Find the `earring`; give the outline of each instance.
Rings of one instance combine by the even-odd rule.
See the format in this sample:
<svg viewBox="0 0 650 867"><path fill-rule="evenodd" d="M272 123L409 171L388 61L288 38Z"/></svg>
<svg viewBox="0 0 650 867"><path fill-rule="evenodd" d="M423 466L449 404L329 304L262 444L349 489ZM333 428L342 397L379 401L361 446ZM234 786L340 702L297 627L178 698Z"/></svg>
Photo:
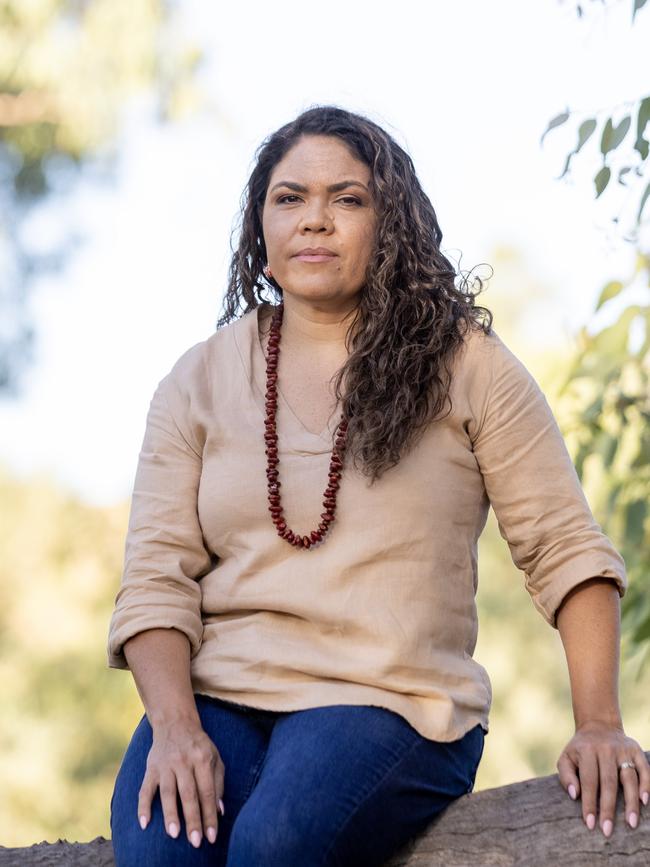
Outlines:
<svg viewBox="0 0 650 867"><path fill-rule="evenodd" d="M263 272L267 278L267 279L271 279L272 278L272 274L270 268L268 264L266 264L263 268Z"/></svg>

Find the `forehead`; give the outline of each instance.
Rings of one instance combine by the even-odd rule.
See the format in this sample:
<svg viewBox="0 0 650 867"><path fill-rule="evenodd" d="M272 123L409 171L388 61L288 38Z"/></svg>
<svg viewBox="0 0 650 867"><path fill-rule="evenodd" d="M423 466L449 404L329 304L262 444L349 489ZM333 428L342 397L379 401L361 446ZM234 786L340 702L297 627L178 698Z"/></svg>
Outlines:
<svg viewBox="0 0 650 867"><path fill-rule="evenodd" d="M270 177L270 182L280 177L295 180L312 175L336 180L342 171L349 177L367 182L370 177L370 168L354 155L344 141L335 136L310 135L301 137L275 166Z"/></svg>

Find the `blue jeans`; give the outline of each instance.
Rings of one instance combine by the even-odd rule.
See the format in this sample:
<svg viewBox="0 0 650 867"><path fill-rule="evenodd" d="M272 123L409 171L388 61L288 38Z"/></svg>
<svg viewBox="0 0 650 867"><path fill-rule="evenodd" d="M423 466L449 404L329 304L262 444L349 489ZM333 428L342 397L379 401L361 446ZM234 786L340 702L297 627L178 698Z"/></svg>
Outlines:
<svg viewBox="0 0 650 867"><path fill-rule="evenodd" d="M478 724L457 741L443 743L422 737L400 714L378 706L335 705L288 712L257 710L195 693L195 699L204 730L217 746L225 767L224 794L225 816L219 816L217 839L212 845L204 835L198 849L187 840L180 798L178 804L181 832L175 840L166 833L158 789L152 804L151 821L143 832L137 818L138 797L152 740L152 731L145 714L136 728L120 765L111 802L111 828L116 867L162 867L168 865L227 867L369 867L383 864L390 856L428 826L434 817L459 797L471 791L483 751L485 730Z"/></svg>

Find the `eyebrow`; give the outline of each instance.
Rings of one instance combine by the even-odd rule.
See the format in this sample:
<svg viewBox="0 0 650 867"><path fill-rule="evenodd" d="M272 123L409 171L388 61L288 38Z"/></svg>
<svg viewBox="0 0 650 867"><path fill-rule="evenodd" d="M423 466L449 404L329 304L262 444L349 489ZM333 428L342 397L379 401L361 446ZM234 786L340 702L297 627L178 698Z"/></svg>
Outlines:
<svg viewBox="0 0 650 867"><path fill-rule="evenodd" d="M349 179L327 186L327 192L338 192L350 186L359 186L368 192L368 188L359 181ZM277 188L283 186L298 192L304 193L309 190L305 187L297 183L285 180L277 183L268 191L270 193Z"/></svg>

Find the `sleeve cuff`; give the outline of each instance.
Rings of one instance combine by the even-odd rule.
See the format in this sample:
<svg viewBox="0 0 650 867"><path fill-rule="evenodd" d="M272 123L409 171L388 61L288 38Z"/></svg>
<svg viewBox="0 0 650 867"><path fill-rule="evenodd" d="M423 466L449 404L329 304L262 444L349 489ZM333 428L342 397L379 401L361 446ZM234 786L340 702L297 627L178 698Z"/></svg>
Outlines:
<svg viewBox="0 0 650 867"><path fill-rule="evenodd" d="M628 584L625 571L614 569L610 564L601 568L580 569L570 572L566 572L559 576L537 594L532 593L529 587L534 605L544 618L553 628L558 629L556 619L558 610L565 597L573 588L590 579L598 577L608 579L614 582L620 597L624 596Z"/></svg>
<svg viewBox="0 0 650 867"><path fill-rule="evenodd" d="M124 644L132 637L146 630L157 628L173 628L185 634L190 644L190 658L194 658L199 651L202 643L203 631L202 623L197 624L195 619L188 611L187 616L183 616L183 612L176 612L176 616L172 619L152 613L111 629L107 651L108 668L124 669L128 670L129 668L123 649Z"/></svg>

